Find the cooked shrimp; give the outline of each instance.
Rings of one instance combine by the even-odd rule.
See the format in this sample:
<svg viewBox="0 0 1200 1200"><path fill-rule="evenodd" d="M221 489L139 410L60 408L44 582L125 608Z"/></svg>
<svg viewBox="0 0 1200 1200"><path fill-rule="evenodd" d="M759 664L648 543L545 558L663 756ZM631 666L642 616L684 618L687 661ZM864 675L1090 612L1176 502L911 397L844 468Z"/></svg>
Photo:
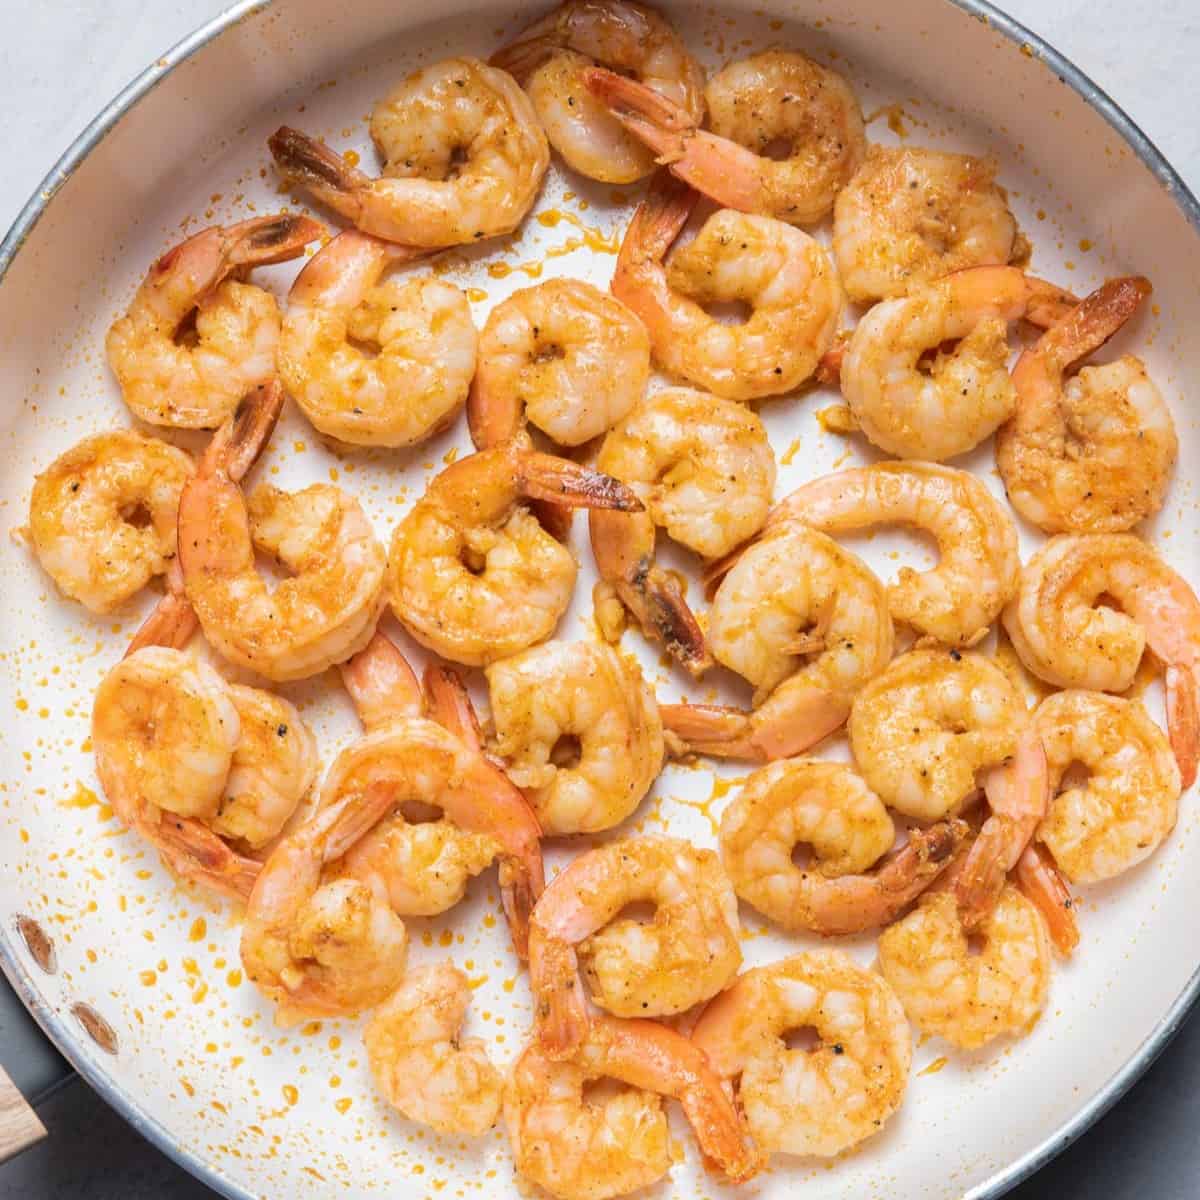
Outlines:
<svg viewBox="0 0 1200 1200"><path fill-rule="evenodd" d="M1129 354L1104 365L1085 367L1067 381L1066 372L1121 330L1151 291L1149 281L1137 277L1111 280L1092 293L1021 356L1012 374L1017 400L1012 418L999 432L996 445L997 460L1010 500L1019 513L1046 532L1117 533L1128 529L1161 509L1178 451L1178 440L1170 411L1140 360Z"/></svg>
<svg viewBox="0 0 1200 1200"><path fill-rule="evenodd" d="M712 132L700 129L699 116L638 82L609 71L585 71L586 86L608 107L611 113L681 179L724 206L797 224L817 222L831 211L836 196L862 163L867 147L862 115L855 95L843 77L797 52L769 51L725 67L707 84L706 93ZM767 156L767 150L786 144L787 155Z"/></svg>
<svg viewBox="0 0 1200 1200"><path fill-rule="evenodd" d="M649 333L653 355L664 369L719 396L741 401L790 392L812 375L834 336L842 308L842 292L832 265L821 245L800 231L775 220L725 209L711 215L693 240L663 260L688 219L698 194L666 175L660 176L635 214L623 241L611 290L641 318ZM701 305L741 301L752 309L744 323L729 325L709 315Z"/></svg>
<svg viewBox="0 0 1200 1200"><path fill-rule="evenodd" d="M722 1078L736 1080L737 1098L757 1146L764 1151L831 1157L879 1132L904 1098L911 1064L911 1034L902 1006L886 982L839 950L819 948L746 972L706 1007L691 1036ZM815 1048L789 1049L783 1035L798 1028L813 1028L819 1043Z"/></svg>
<svg viewBox="0 0 1200 1200"><path fill-rule="evenodd" d="M880 862L892 850L897 831L882 802L852 769L841 763L797 758L771 763L745 779L740 794L722 813L719 841L722 861L738 896L787 930L810 929L825 935L854 933L890 922L938 876L967 832L964 824L956 821L912 831L904 848ZM792 857L800 845L811 848L811 859L800 867Z"/></svg>
<svg viewBox="0 0 1200 1200"><path fill-rule="evenodd" d="M851 301L867 302L902 294L914 283L928 282L953 271L975 266L1007 264L1013 256L1017 227L1002 190L994 183L994 161L919 147L894 148L872 145L862 166L839 193L834 208L833 246L841 281Z"/></svg>
<svg viewBox="0 0 1200 1200"><path fill-rule="evenodd" d="M321 143L285 125L270 137L269 146L280 172L368 234L409 247L437 248L465 244L513 232L533 204L550 160L547 141L529 99L510 75L469 56L446 59L413 72L374 108L370 131L385 165L382 178L371 178Z"/></svg>
<svg viewBox="0 0 1200 1200"><path fill-rule="evenodd" d="M1187 582L1161 560L1145 542L1130 534L1066 535L1055 536L1032 557L1022 570L1018 592L1004 614L1004 624L1023 663L1036 675L1058 686L1117 692L1130 688L1146 646L1165 667L1167 730L1185 790L1194 782L1200 753L1200 700L1197 695L1200 666L1200 600Z"/></svg>
<svg viewBox="0 0 1200 1200"><path fill-rule="evenodd" d="M940 461L972 450L1013 414L1018 394L1008 370L1008 323L1026 314L1031 303L1048 294L1057 299L1061 291L1030 277L1014 266L983 266L961 270L927 284L913 285L905 296L879 302L864 315L850 339L840 374L842 390L857 424L875 445L901 458ZM937 352L926 371L919 362L928 352ZM949 340L958 342L948 353L938 348Z"/></svg>
<svg viewBox="0 0 1200 1200"><path fill-rule="evenodd" d="M933 464L909 462L884 462L825 475L799 488L778 504L768 519L767 527L798 520L829 534L857 531L881 524L910 524L934 537L940 560L932 570L919 572L905 566L886 590L892 618L949 645L968 646L982 638L1016 588L1019 563L1016 528L1009 514L981 482L968 472Z"/></svg>
<svg viewBox="0 0 1200 1200"><path fill-rule="evenodd" d="M661 707L664 725L694 752L763 761L803 752L840 727L847 718L854 693L889 662L893 648L893 627L883 586L860 560L821 533L795 522L779 524L741 556L719 587L709 614L709 643L716 658L755 685L754 710L749 713L719 706L680 704Z"/></svg>
<svg viewBox="0 0 1200 1200"><path fill-rule="evenodd" d="M563 1062L548 1055L536 1038L516 1061L505 1093L504 1114L517 1171L560 1200L607 1200L644 1188L666 1175L675 1157L660 1095L679 1100L706 1161L719 1167L733 1183L753 1177L760 1165L736 1111L703 1052L682 1035L657 1022L596 1017L572 1057ZM586 1084L606 1077L628 1085L626 1091L585 1100Z"/></svg>
<svg viewBox="0 0 1200 1200"><path fill-rule="evenodd" d="M984 656L943 649L917 649L896 658L856 694L848 723L851 749L864 778L889 807L918 820L933 821L958 813L976 793L979 774L998 811L1011 812L1018 800L1045 803L1045 773L1037 771L1038 750L1027 746L1028 756L1017 756L1018 745L1029 721L1024 701L1004 671ZM999 796L1009 786L1041 792L1036 796ZM1003 773L988 769L1005 764Z"/></svg>
<svg viewBox="0 0 1200 1200"><path fill-rule="evenodd" d="M277 1007L275 1022L284 1027L311 1017L352 1016L385 1000L404 975L408 937L402 921L364 885L351 879L324 880L324 868L345 853L394 803L394 788L387 782L374 784L366 793L349 794L280 840L263 866L248 900L239 953L248 976Z"/></svg>
<svg viewBox="0 0 1200 1200"><path fill-rule="evenodd" d="M711 997L730 982L741 962L737 900L714 852L665 836L642 836L604 844L577 857L551 882L532 914L529 946L530 984L536 998L541 1042L550 1054L563 1057L577 1048L585 1037L590 1016L580 977L581 966L596 1004L618 1016L675 1014ZM656 905L653 918L645 922L618 916L627 905L647 901Z"/></svg>
<svg viewBox="0 0 1200 1200"><path fill-rule="evenodd" d="M1038 707L1035 716L1036 728L1046 748L1052 785L1057 789L1067 769L1079 763L1089 772L1086 781L1056 794L1036 834L1069 880L1075 883L1098 882L1127 870L1151 855L1175 826L1180 789L1180 774L1167 740L1139 703L1096 692L1072 690L1049 695Z"/></svg>
<svg viewBox="0 0 1200 1200"><path fill-rule="evenodd" d="M525 955L528 916L543 888L539 822L525 799L505 775L457 732L422 716L421 696L408 664L391 641L378 632L367 646L342 667L342 676L368 729L367 735L341 752L328 771L317 800L320 808L335 806L344 797L386 782L394 791L394 806L345 853L333 872L360 880L401 915L431 915L445 911L461 900L469 881L499 857L501 894L518 954ZM404 805L441 812L440 820L412 822L406 817Z"/></svg>
<svg viewBox="0 0 1200 1200"><path fill-rule="evenodd" d="M92 736L100 785L119 818L159 850L168 866L182 878L243 900L248 896L261 864L230 849L205 823L218 813L240 734L240 717L224 681L208 666L170 647L148 646L123 659L104 678L95 697L92 720Z"/></svg>
<svg viewBox="0 0 1200 1200"><path fill-rule="evenodd" d="M240 425L257 420L262 410L277 410L283 396L277 382L256 392L214 438L195 477L184 487L179 510L179 554L186 590L206 637L224 657L276 681L305 678L351 656L369 640L384 602L386 556L355 499L332 485L316 484L294 494L263 484L246 499L227 463L229 444L238 441ZM291 573L272 590L256 568L255 549L271 554Z"/></svg>
<svg viewBox="0 0 1200 1200"><path fill-rule="evenodd" d="M704 73L670 24L654 9L626 0L569 0L522 31L515 41L492 56L492 64L510 72L525 86L551 144L571 168L591 178L610 183L627 184L649 175L655 168L654 154L623 129L602 103L593 97L584 82L584 71L596 62L627 74L684 109L696 124L704 115Z"/></svg>
<svg viewBox="0 0 1200 1200"><path fill-rule="evenodd" d="M206 229L160 257L153 265L125 314L110 327L106 342L107 355L128 406L136 416L152 424L183 428L216 428L230 415L246 393L275 376L280 320L277 302L272 294L240 280L252 266L292 260L325 231L308 217L281 214ZM194 316L194 337L182 333Z"/></svg>
<svg viewBox="0 0 1200 1200"><path fill-rule="evenodd" d="M30 535L38 560L62 592L95 613L108 613L140 591L150 579L167 571L175 553L179 495L195 469L189 455L157 439L122 430L88 437L62 455L36 477L30 501Z"/></svg>
<svg viewBox="0 0 1200 1200"><path fill-rule="evenodd" d="M238 714L240 730L217 811L208 823L215 833L257 851L278 836L307 794L319 770L320 762L315 739L294 705L283 698L263 690L239 685L228 685L228 696Z"/></svg>
<svg viewBox="0 0 1200 1200"><path fill-rule="evenodd" d="M1022 1036L1030 1030L1044 1007L1050 983L1050 949L1045 926L1034 905L1012 886L1006 886L977 933L983 946L974 954L952 895L946 891L925 894L914 911L884 931L879 938L879 966L885 979L891 984L910 1019L924 1032L941 1037L959 1048L973 1050L1003 1035Z"/></svg>
<svg viewBox="0 0 1200 1200"><path fill-rule="evenodd" d="M373 1078L389 1103L407 1118L447 1134L481 1135L496 1123L502 1101L503 1077L489 1059L482 1039L459 1037L472 992L467 977L448 961L411 970L388 999L374 1012L364 1028L363 1037Z"/></svg>
<svg viewBox="0 0 1200 1200"><path fill-rule="evenodd" d="M622 419L642 397L649 377L649 338L638 318L618 300L580 280L557 279L515 292L491 310L480 340L480 363L471 387L467 413L475 447L486 449L521 435L527 419L561 446L577 446L598 436Z"/></svg>
<svg viewBox="0 0 1200 1200"><path fill-rule="evenodd" d="M1056 864L1035 842L1028 846L1018 861L1014 874L1015 882L1022 893L1036 906L1046 922L1050 937L1057 950L1064 956L1070 956L1079 942L1079 930L1074 914L1074 901L1065 880Z"/></svg>
<svg viewBox="0 0 1200 1200"><path fill-rule="evenodd" d="M596 463L599 469L627 483L646 507L643 513L625 515L595 510L590 515L591 544L599 573L638 620L647 637L658 638L695 675L712 664L702 634L674 576L654 564L656 526L661 526L677 542L707 559L722 556L759 530L770 508L776 468L766 431L757 415L742 405L689 389L673 388L649 396L608 434Z"/></svg>
<svg viewBox="0 0 1200 1200"><path fill-rule="evenodd" d="M484 666L549 638L569 602L578 570L571 552L547 533L524 504L535 499L570 507L611 507L635 512L641 505L624 484L563 459L525 450L511 443L461 459L430 481L424 494L395 530L390 559L391 607L414 639L453 662Z"/></svg>
<svg viewBox="0 0 1200 1200"><path fill-rule="evenodd" d="M466 297L459 288L430 276L403 282L380 279L389 263L411 257L410 252L354 230L339 234L310 260L292 285L279 346L279 371L285 386L317 430L349 444L391 447L414 445L447 426L462 407L476 366L477 336Z"/></svg>
<svg viewBox="0 0 1200 1200"><path fill-rule="evenodd" d="M550 641L487 667L496 752L504 759L509 777L524 790L546 835L595 832L615 826L631 814L649 790L661 769L664 751L662 725L652 690L647 686L635 661L602 644Z"/></svg>

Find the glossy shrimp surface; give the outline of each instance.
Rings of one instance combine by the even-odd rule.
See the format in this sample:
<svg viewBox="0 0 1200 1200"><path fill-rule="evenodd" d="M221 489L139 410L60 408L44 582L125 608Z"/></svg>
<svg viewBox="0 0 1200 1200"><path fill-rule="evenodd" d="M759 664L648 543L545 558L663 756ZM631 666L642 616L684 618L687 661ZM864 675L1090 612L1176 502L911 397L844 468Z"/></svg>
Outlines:
<svg viewBox="0 0 1200 1200"><path fill-rule="evenodd" d="M626 514L595 510L589 516L591 543L598 570L648 636L659 640L691 672L698 674L711 663L703 635L674 576L655 564L656 528L662 528L671 539L706 559L721 557L759 530L770 508L776 472L775 459L764 427L757 415L741 404L690 389L670 388L648 397L608 434L597 461L598 468L628 484L645 506L644 513Z"/></svg>
<svg viewBox="0 0 1200 1200"><path fill-rule="evenodd" d="M704 73L669 22L652 7L626 0L569 0L529 26L490 59L494 65L511 72L525 87L552 146L573 170L606 183L632 183L655 170L655 153L622 127L604 104L590 93L585 81L587 68L599 64L621 72L677 105L698 123L704 114Z"/></svg>
<svg viewBox="0 0 1200 1200"><path fill-rule="evenodd" d="M708 218L695 238L666 258L692 211L697 194L675 181L659 176L626 231L612 284L613 293L639 316L649 332L654 358L666 371L719 396L744 401L789 392L810 377L833 340L842 309L842 292L832 265L822 245L800 231L775 219L722 209ZM744 322L728 325L710 315L703 305L741 301L752 310Z"/></svg>
<svg viewBox="0 0 1200 1200"><path fill-rule="evenodd" d="M388 265L408 252L354 230L339 234L310 260L292 286L278 350L281 380L317 430L341 441L355 445L397 447L419 443L450 423L463 405L476 367L477 336L466 297L458 287L429 276L403 281L381 278Z"/></svg>
<svg viewBox="0 0 1200 1200"><path fill-rule="evenodd" d="M370 130L384 164L382 177L372 179L323 144L285 125L269 138L270 149L284 178L307 189L364 233L409 247L436 248L467 244L513 231L533 204L549 162L548 143L528 98L510 75L471 57L452 57L413 72L374 108Z"/></svg>
<svg viewBox="0 0 1200 1200"><path fill-rule="evenodd" d="M173 446L130 430L89 436L66 452L36 477L30 501L30 535L38 560L62 592L95 613L108 613L139 592L153 578L166 572L175 555L178 505L183 486L195 471L189 455Z"/></svg>
<svg viewBox="0 0 1200 1200"><path fill-rule="evenodd" d="M887 982L836 949L808 951L746 972L705 1008L691 1036L721 1077L736 1081L736 1094L756 1144L761 1150L831 1158L878 1132L899 1107L906 1091L911 1061L911 1036L903 1008ZM789 1049L783 1035L798 1028L813 1028L819 1043L813 1048Z"/></svg>

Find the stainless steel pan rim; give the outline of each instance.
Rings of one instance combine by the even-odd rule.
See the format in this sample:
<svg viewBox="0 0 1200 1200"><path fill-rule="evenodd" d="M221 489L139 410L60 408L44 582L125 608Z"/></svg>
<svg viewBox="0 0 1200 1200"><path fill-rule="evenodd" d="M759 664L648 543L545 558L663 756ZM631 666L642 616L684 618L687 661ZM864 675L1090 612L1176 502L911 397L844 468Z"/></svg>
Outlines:
<svg viewBox="0 0 1200 1200"><path fill-rule="evenodd" d="M274 0L241 0L185 38L127 85L77 136L24 206L0 245L0 284L27 237L61 186L123 116L175 68L233 25L270 7ZM260 1200L189 1149L176 1144L168 1130L78 1050L78 1035L68 1015L47 1007L39 997L25 963L17 958L10 937L0 937L0 968L46 1035L89 1085L145 1138L207 1185L233 1200ZM944 0L1031 52L1096 111L1119 133L1144 165L1151 170L1200 237L1200 203L1152 141L1120 107L1082 71L1039 36L985 0ZM1042 1142L968 1194L963 1200L996 1200L1045 1165L1102 1117L1140 1078L1177 1033L1200 994L1200 964L1177 999L1133 1055L1084 1106Z"/></svg>

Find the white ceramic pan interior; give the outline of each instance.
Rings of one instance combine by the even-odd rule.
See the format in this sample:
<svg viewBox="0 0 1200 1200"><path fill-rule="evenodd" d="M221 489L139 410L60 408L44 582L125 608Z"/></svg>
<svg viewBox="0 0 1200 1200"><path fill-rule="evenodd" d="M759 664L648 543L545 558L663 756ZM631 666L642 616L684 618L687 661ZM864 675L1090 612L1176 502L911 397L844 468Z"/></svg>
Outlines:
<svg viewBox="0 0 1200 1200"><path fill-rule="evenodd" d="M265 146L268 133L285 121L373 161L365 122L374 101L411 68L455 52L487 55L538 11L533 5L452 0L440 4L295 1L243 7L162 60L98 121L47 184L3 249L0 318L0 509L11 536L0 542L0 704L0 943L6 970L32 1010L76 1066L145 1133L228 1196L517 1196L503 1132L469 1143L422 1132L388 1111L372 1090L356 1022L326 1022L283 1033L239 970L237 913L177 884L98 799L88 738L92 695L154 597L103 621L60 599L21 539L33 474L85 434L131 423L104 362L103 334L153 258L201 226L270 211L285 203ZM715 7L667 6L692 49L710 66L774 44L801 48L849 75L871 120L871 138L995 154L1039 273L1082 293L1113 273L1144 272L1155 284L1154 300L1113 351L1136 346L1171 404L1181 437L1180 467L1166 509L1145 533L1186 577L1200 579L1195 485L1200 443L1187 383L1200 375L1200 244L1194 202L1126 120L1067 66L998 17L941 0L761 0L753 7L730 0ZM833 1164L778 1159L748 1194L826 1198L996 1196L1079 1130L1145 1066L1191 1002L1199 960L1196 798L1187 795L1174 836L1141 868L1081 897L1082 943L1071 965L1056 967L1048 1010L1030 1036L964 1056L933 1040L918 1043L908 1099L882 1134ZM606 287L637 189L614 190L568 175L555 163L534 212L517 235L447 257L437 269L469 292L478 325L496 301L535 277L580 276ZM512 955L491 874L446 918L411 922L414 963L450 956L476 984L470 1025L505 1063L517 1054L530 1020L530 994ZM413 453L335 453L290 409L258 476L287 487L332 478L357 493L383 538L451 453L469 450L465 421ZM778 496L819 473L869 460L864 442L822 432L814 414L836 397L816 391L762 407L780 463ZM622 833L665 830L714 846L714 778L743 771L671 767ZM334 672L284 689L317 730L325 763L358 731ZM855 545L882 575L932 560L925 544L881 535ZM584 568L560 637L590 638L592 568L582 520L573 541ZM686 1155L656 1197L727 1194L701 1170L682 1122L677 1133ZM814 942L775 934L744 909L746 963L764 963ZM664 698L677 697L684 682L632 631L624 636ZM37 965L17 918L28 916L54 945L50 972ZM989 444L968 462L1001 495ZM295 269L290 264L260 274L283 296ZM875 958L871 937L847 947L864 964Z"/></svg>

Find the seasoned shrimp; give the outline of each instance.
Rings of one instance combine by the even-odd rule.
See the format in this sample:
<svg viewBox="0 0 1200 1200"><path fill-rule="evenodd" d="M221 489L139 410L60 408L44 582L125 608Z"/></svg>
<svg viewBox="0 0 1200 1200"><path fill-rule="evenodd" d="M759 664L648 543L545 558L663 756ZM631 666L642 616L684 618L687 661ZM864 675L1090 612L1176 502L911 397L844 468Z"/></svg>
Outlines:
<svg viewBox="0 0 1200 1200"><path fill-rule="evenodd" d="M504 1096L504 1116L517 1170L559 1200L609 1200L651 1185L666 1174L675 1158L661 1095L679 1100L706 1161L720 1168L733 1183L753 1177L760 1165L736 1111L703 1052L682 1035L657 1022L596 1017L572 1057L562 1062L548 1054L535 1038L516 1061ZM628 1085L620 1093L585 1099L585 1088L591 1081L608 1078Z"/></svg>
<svg viewBox="0 0 1200 1200"><path fill-rule="evenodd" d="M476 367L477 336L467 299L459 288L432 277L400 281L380 280L389 263L410 257L410 252L353 230L339 234L313 257L293 282L279 346L279 375L292 396L318 431L350 444L391 447L414 445L448 425L463 405Z"/></svg>
<svg viewBox="0 0 1200 1200"><path fill-rule="evenodd" d="M1140 360L1129 354L1105 365L1085 367L1067 381L1067 370L1100 347L1128 321L1151 291L1149 281L1137 277L1112 280L1101 286L1019 358L1013 373L1017 405L1011 419L998 433L995 453L1010 501L1020 514L1048 533L1071 532L1113 533L1125 531L1161 509L1178 451L1178 440L1170 412Z"/></svg>
<svg viewBox="0 0 1200 1200"><path fill-rule="evenodd" d="M794 522L779 524L747 550L728 573L715 596L709 616L709 643L716 658L756 686L753 712L710 705L675 704L660 708L665 726L695 752L761 761L799 754L839 728L847 718L854 693L889 662L893 648L893 627L883 586L859 559L816 530Z"/></svg>
<svg viewBox="0 0 1200 1200"><path fill-rule="evenodd" d="M679 106L698 124L704 114L704 72L667 21L654 9L626 0L569 0L522 31L515 41L492 56L491 64L511 72L525 86L551 144L571 168L591 178L610 183L630 183L651 174L655 167L655 155L621 127L603 104L593 97L584 81L585 70L596 62L622 72Z"/></svg>
<svg viewBox="0 0 1200 1200"><path fill-rule="evenodd" d="M189 455L159 440L131 431L115 431L88 437L62 455L36 478L30 501L30 534L36 557L63 593L96 613L108 613L140 591L151 578L166 573L175 554L179 495L195 469Z"/></svg>
<svg viewBox="0 0 1200 1200"><path fill-rule="evenodd" d="M551 882L532 914L529 947L530 984L536 998L541 1043L551 1055L567 1056L583 1042L590 1018L580 976L581 967L596 1003L618 1016L675 1014L711 997L732 979L741 963L737 899L714 853L665 836L642 836L604 844L577 857ZM618 916L627 905L647 901L656 905L653 918L645 922Z"/></svg>
<svg viewBox="0 0 1200 1200"><path fill-rule="evenodd" d="M458 727L450 729L423 717L422 696L407 662L389 639L377 632L367 647L342 666L343 679L369 732L340 753L326 774L317 803L320 808L335 806L344 797L385 782L394 788L394 806L346 852L332 872L359 880L401 915L431 915L445 911L461 900L470 879L499 857L501 894L518 954L525 955L528 916L544 885L538 821L523 795ZM409 821L404 806L440 811L439 821ZM443 706L433 705L437 718L445 719Z"/></svg>
<svg viewBox="0 0 1200 1200"><path fill-rule="evenodd" d="M510 75L469 56L446 59L413 72L373 109L371 133L385 165L382 178L371 178L321 143L285 125L269 138L269 146L281 173L368 234L409 247L437 248L465 244L513 232L533 204L549 162L549 147L530 100Z"/></svg>
<svg viewBox="0 0 1200 1200"><path fill-rule="evenodd" d="M1089 772L1087 780L1056 795L1036 833L1068 879L1075 883L1098 882L1127 870L1151 855L1175 826L1181 777L1167 740L1139 703L1096 692L1072 690L1049 695L1038 707L1034 719L1049 760L1052 785L1057 789L1066 770L1079 763Z"/></svg>
<svg viewBox="0 0 1200 1200"><path fill-rule="evenodd" d="M1046 928L1034 905L1012 886L1006 886L977 933L983 947L974 954L952 895L946 891L925 894L914 911L881 933L878 949L880 969L912 1021L924 1032L941 1037L961 1049L973 1050L1003 1035L1021 1036L1028 1032L1043 1010L1049 989L1051 960Z"/></svg>
<svg viewBox="0 0 1200 1200"><path fill-rule="evenodd" d="M874 444L897 457L938 461L970 451L1011 416L1017 403L1017 390L1008 372L1008 323L1028 314L1031 304L1060 300L1063 293L1011 266L981 266L958 271L930 283L911 287L906 296L883 301L868 311L853 331L840 372L841 388L857 424ZM929 352L937 352L927 371L921 368L920 359ZM947 353L938 348L950 340L958 344Z"/></svg>
<svg viewBox="0 0 1200 1200"><path fill-rule="evenodd" d="M892 618L948 645L969 646L984 636L1016 589L1019 563L1016 528L1009 514L980 481L967 472L933 464L910 462L884 462L828 474L800 487L777 505L768 519L767 528L797 520L829 534L857 531L881 524L910 524L930 534L937 542L939 561L935 568L921 573L905 566L886 590Z"/></svg>
<svg viewBox="0 0 1200 1200"><path fill-rule="evenodd" d="M277 383L258 390L214 438L195 477L184 487L179 510L179 556L188 597L206 637L224 657L276 681L305 678L351 656L369 640L384 602L386 555L355 499L332 485L316 484L294 494L263 484L246 499L227 463L229 443L238 441L240 426L282 403L282 391ZM271 554L291 573L272 590L256 568L255 549Z"/></svg>
<svg viewBox="0 0 1200 1200"><path fill-rule="evenodd" d="M918 820L934 821L959 812L977 791L977 777L983 772L983 784L997 811L1010 812L1018 797L999 796L1009 786L1041 792L1028 803L1045 800L1045 772L1037 773L1037 748L1025 747L1034 762L1016 752L1029 719L1023 700L1005 672L988 658L955 650L917 649L896 658L856 694L848 723L851 750L865 779L889 807ZM1005 764L1005 772L988 770Z"/></svg>
<svg viewBox="0 0 1200 1200"><path fill-rule="evenodd" d="M1008 264L1014 253L1017 228L1002 190L994 183L994 161L918 147L895 148L872 145L863 164L838 195L834 208L833 247L842 284L852 302L868 302L904 293L912 284L926 282L967 267Z"/></svg>
<svg viewBox="0 0 1200 1200"><path fill-rule="evenodd" d="M700 129L700 116L654 90L612 71L592 70L584 72L587 88L678 177L724 206L801 225L819 221L831 211L837 194L861 165L867 148L862 112L845 78L799 53L775 50L728 65L708 83L706 94L712 132ZM767 151L786 144L787 155L769 156Z"/></svg>
<svg viewBox="0 0 1200 1200"><path fill-rule="evenodd" d="M800 231L768 217L754 216L723 209L710 216L694 239L663 261L691 214L697 194L665 173L659 177L633 218L623 241L611 290L641 318L649 333L653 355L664 369L721 397L747 401L791 391L811 376L833 339L842 309L842 292L832 265L821 245ZM701 305L741 301L752 309L744 323L728 325L710 315Z"/></svg>
<svg viewBox="0 0 1200 1200"><path fill-rule="evenodd" d="M903 1008L888 983L838 950L819 948L746 972L704 1009L691 1037L723 1078L737 1081L737 1099L759 1149L830 1158L880 1131L904 1098L911 1064L911 1035ZM813 1028L819 1043L814 1049L789 1049L783 1035L798 1028Z"/></svg>
<svg viewBox="0 0 1200 1200"><path fill-rule="evenodd" d="M245 394L274 377L281 318L275 298L268 292L240 280L252 266L292 260L325 231L308 217L280 214L204 230L162 256L153 265L125 314L112 325L106 339L107 355L127 405L136 416L152 424L183 428L216 428L230 415ZM194 336L183 334L194 316Z"/></svg>
<svg viewBox="0 0 1200 1200"><path fill-rule="evenodd" d="M1191 586L1138 537L1127 534L1085 535L1056 535L1032 557L1022 570L1018 592L1004 613L1004 624L1023 663L1036 675L1058 686L1117 692L1130 688L1146 646L1165 667L1167 730L1185 790L1194 782L1200 753L1200 704L1198 678L1200 670L1200 602Z"/></svg>
<svg viewBox="0 0 1200 1200"><path fill-rule="evenodd" d="M911 832L904 848L880 862L893 848L897 831L882 802L852 769L841 763L797 758L771 763L746 779L738 796L722 813L719 841L722 861L738 896L787 930L810 929L825 935L854 933L890 922L940 874L967 832L964 824L954 820ZM799 867L792 855L800 844L811 849L811 860Z"/></svg>
<svg viewBox="0 0 1200 1200"><path fill-rule="evenodd" d="M635 661L602 644L550 641L487 667L496 752L505 760L509 777L524 790L546 835L589 833L613 827L632 813L660 773L664 753L663 732L657 704Z"/></svg>
<svg viewBox="0 0 1200 1200"><path fill-rule="evenodd" d="M641 506L630 490L616 480L562 459L522 449L512 442L459 460L429 482L425 493L397 527L392 542L389 568L392 610L413 638L453 662L484 666L549 638L570 601L578 566L570 552L544 530L525 504L536 499L570 507L609 507L636 512Z"/></svg>
<svg viewBox="0 0 1200 1200"><path fill-rule="evenodd" d="M674 388L650 396L608 434L596 463L599 469L627 483L646 507L643 513L625 515L595 510L589 516L592 547L600 577L612 586L648 636L660 639L681 663L696 675L712 664L704 639L674 576L654 564L656 526L662 526L675 541L706 558L718 558L758 531L769 512L776 471L774 455L760 418L743 405L689 389Z"/></svg>
<svg viewBox="0 0 1200 1200"><path fill-rule="evenodd" d="M520 436L527 420L561 446L577 446L600 435L623 418L642 397L649 377L649 337L637 317L619 301L580 280L555 279L515 292L491 310L481 337L479 367L471 387L467 413L475 446L483 450Z"/></svg>
<svg viewBox="0 0 1200 1200"><path fill-rule="evenodd" d="M394 788L387 782L374 784L367 792L348 795L281 839L263 866L248 900L239 953L248 977L277 1007L275 1022L283 1028L311 1017L353 1016L382 1002L402 980L406 963L407 933L401 919L364 884L347 878L325 881L324 868L345 853L394 803Z"/></svg>
<svg viewBox="0 0 1200 1200"><path fill-rule="evenodd" d="M467 977L448 961L411 970L388 999L373 1014L362 1031L371 1073L388 1102L407 1118L447 1134L481 1135L496 1123L502 1102L503 1078L489 1059L482 1039L459 1037L472 992Z"/></svg>

